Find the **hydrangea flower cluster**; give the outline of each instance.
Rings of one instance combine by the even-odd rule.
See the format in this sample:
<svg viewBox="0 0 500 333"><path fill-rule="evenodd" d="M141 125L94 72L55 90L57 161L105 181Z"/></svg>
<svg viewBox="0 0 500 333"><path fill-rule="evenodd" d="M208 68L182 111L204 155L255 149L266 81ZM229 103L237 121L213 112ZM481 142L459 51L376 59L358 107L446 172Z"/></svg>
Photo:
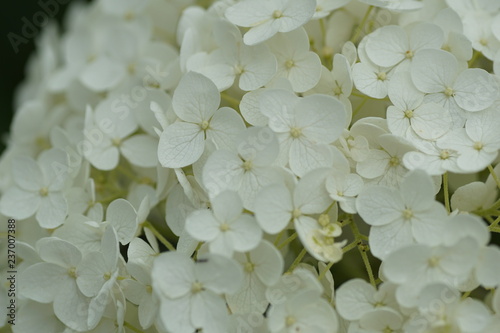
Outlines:
<svg viewBox="0 0 500 333"><path fill-rule="evenodd" d="M38 40L38 51L28 64L27 79L19 89L8 145L0 160L0 218L16 218L19 284L17 323L9 328L15 333L61 332L126 333L252 333L495 333L500 329L500 248L496 245L500 231L500 160L500 2L493 0L97 0L89 4L74 4L69 11L64 34L49 25ZM0 325L9 327L3 306ZM7 298L6 287L0 285L0 298ZM2 264L3 282L8 269Z"/></svg>

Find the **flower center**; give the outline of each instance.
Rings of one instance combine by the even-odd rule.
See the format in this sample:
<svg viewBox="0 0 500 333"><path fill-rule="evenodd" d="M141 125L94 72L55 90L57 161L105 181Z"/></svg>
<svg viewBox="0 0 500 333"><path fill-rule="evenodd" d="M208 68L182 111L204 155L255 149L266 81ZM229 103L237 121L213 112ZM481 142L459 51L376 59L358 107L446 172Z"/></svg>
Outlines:
<svg viewBox="0 0 500 333"><path fill-rule="evenodd" d="M229 230L230 228L229 224L225 223L222 223L219 228L222 232L225 232Z"/></svg>
<svg viewBox="0 0 500 333"><path fill-rule="evenodd" d="M440 152L440 159L443 160L447 160L450 156L450 154L448 150L444 150Z"/></svg>
<svg viewBox="0 0 500 333"><path fill-rule="evenodd" d="M432 256L434 257L429 258L428 263L429 266L433 268L437 266L438 266L440 259L438 257Z"/></svg>
<svg viewBox="0 0 500 333"><path fill-rule="evenodd" d="M292 217L295 219L301 216L302 214L300 210L301 209L295 208L292 212Z"/></svg>
<svg viewBox="0 0 500 333"><path fill-rule="evenodd" d="M255 265L253 263L249 262L246 262L244 266L244 270L249 273L253 272L255 268Z"/></svg>
<svg viewBox="0 0 500 333"><path fill-rule="evenodd" d="M389 161L389 165L392 167L394 167L400 165L400 160L397 156L393 156Z"/></svg>
<svg viewBox="0 0 500 333"><path fill-rule="evenodd" d="M413 210L406 208L408 209L403 210L402 215L403 219L408 220L410 220L414 215L412 211Z"/></svg>
<svg viewBox="0 0 500 333"><path fill-rule="evenodd" d="M192 284L191 291L194 294L201 292L204 289L202 284L199 282L195 282Z"/></svg>
<svg viewBox="0 0 500 333"><path fill-rule="evenodd" d="M383 81L387 80L387 74L384 72L381 72L377 73L377 79L381 81Z"/></svg>
<svg viewBox="0 0 500 333"><path fill-rule="evenodd" d="M412 50L408 50L407 52L406 50L405 57L408 59L412 59L414 55L414 52Z"/></svg>
<svg viewBox="0 0 500 333"><path fill-rule="evenodd" d="M276 19L283 17L283 13L279 10L275 10L272 15L273 18Z"/></svg>
<svg viewBox="0 0 500 333"><path fill-rule="evenodd" d="M408 110L404 111L404 113L405 117L409 119L413 117L413 110Z"/></svg>
<svg viewBox="0 0 500 333"><path fill-rule="evenodd" d="M302 130L300 128L294 127L290 129L290 135L295 139L299 138L302 134Z"/></svg>
<svg viewBox="0 0 500 333"><path fill-rule="evenodd" d="M454 95L454 90L452 88L448 87L447 87L444 92L444 94L448 97L453 97Z"/></svg>
<svg viewBox="0 0 500 333"><path fill-rule="evenodd" d="M482 150L484 146L482 142L477 141L477 142L474 143L473 148L478 151Z"/></svg>
<svg viewBox="0 0 500 333"><path fill-rule="evenodd" d="M121 142L121 139L119 138L113 138L111 141L113 146L117 147L120 146Z"/></svg>
<svg viewBox="0 0 500 333"><path fill-rule="evenodd" d="M339 96L343 94L342 88L341 87L337 85L333 90L334 94L337 96Z"/></svg>
<svg viewBox="0 0 500 333"><path fill-rule="evenodd" d="M483 46L487 46L488 44L488 40L487 40L483 38L482 37L479 41L479 43Z"/></svg>
<svg viewBox="0 0 500 333"><path fill-rule="evenodd" d="M290 69L295 66L295 64L293 60L291 58L289 61L288 59L285 63L285 67L288 69Z"/></svg>
<svg viewBox="0 0 500 333"><path fill-rule="evenodd" d="M234 68L235 74L238 75L239 75L245 72L245 71L244 67L240 65L236 65Z"/></svg>
<svg viewBox="0 0 500 333"><path fill-rule="evenodd" d="M296 322L296 318L292 316L287 316L285 320L285 323L287 327L289 327L295 324Z"/></svg>
<svg viewBox="0 0 500 333"><path fill-rule="evenodd" d="M253 164L251 160L248 160L243 163L242 167L244 170L246 172L251 170L253 166Z"/></svg>
<svg viewBox="0 0 500 333"><path fill-rule="evenodd" d="M199 125L202 130L204 130L204 131L208 129L210 124L209 123L209 122L205 120L201 122L200 125Z"/></svg>
<svg viewBox="0 0 500 333"><path fill-rule="evenodd" d="M69 276L75 279L77 278L76 269L76 267L70 267L67 272Z"/></svg>
<svg viewBox="0 0 500 333"><path fill-rule="evenodd" d="M42 187L44 188L41 188L39 192L40 196L44 197L48 195L48 188L46 187Z"/></svg>

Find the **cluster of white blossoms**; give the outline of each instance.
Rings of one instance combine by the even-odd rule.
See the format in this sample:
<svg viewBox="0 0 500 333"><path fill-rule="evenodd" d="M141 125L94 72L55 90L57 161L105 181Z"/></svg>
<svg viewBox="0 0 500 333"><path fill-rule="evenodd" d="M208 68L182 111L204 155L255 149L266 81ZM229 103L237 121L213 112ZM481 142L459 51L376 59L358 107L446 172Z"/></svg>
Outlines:
<svg viewBox="0 0 500 333"><path fill-rule="evenodd" d="M196 333L500 333L500 191L500 4L499 0L99 0L71 5L62 35L54 25L48 25L38 40L38 50L27 67L27 77L16 97L16 111L6 150L0 158L0 220L16 219L17 315L15 325L9 325L5 306L0 307L0 325L14 333ZM0 256L7 258L7 224L2 222ZM9 268L4 261L0 264L2 281L7 282ZM1 283L0 299L7 300L8 285Z"/></svg>

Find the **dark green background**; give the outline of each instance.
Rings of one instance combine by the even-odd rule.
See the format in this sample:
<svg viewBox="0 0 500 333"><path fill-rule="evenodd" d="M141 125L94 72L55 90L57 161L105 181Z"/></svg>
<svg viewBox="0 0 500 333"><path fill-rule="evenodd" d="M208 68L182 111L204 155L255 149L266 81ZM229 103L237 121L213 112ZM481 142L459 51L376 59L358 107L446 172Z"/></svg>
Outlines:
<svg viewBox="0 0 500 333"><path fill-rule="evenodd" d="M23 17L32 23L33 17L37 12L44 11L39 2L47 3L52 0L9 0L2 3L2 8L0 11L0 33L1 37L0 60L1 65L0 86L0 131L1 135L0 146L0 152L5 148L5 134L8 132L14 111L13 106L13 100L15 89L24 78L24 69L29 56L34 52L34 42L35 38L28 38L28 43L19 45L17 54L10 42L8 37L9 33L14 33L22 37L23 24L24 26ZM59 9L52 19L60 22L67 8L71 1L64 0L60 0L62 3L67 2L67 4L62 4L57 0L53 0L59 7Z"/></svg>

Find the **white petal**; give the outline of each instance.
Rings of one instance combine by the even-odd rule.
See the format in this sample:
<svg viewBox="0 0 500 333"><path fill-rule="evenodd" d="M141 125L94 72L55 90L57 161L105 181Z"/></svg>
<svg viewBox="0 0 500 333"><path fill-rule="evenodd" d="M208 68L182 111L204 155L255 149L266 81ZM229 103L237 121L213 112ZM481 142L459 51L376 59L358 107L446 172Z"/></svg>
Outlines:
<svg viewBox="0 0 500 333"><path fill-rule="evenodd" d="M295 174L300 177L313 170L319 168L332 167L333 159L332 153L328 146L324 144L315 144L303 136L297 139L292 139L289 154L290 167Z"/></svg>
<svg viewBox="0 0 500 333"><path fill-rule="evenodd" d="M340 286L336 293L336 303L338 312L344 319L351 320L358 320L366 313L374 308L374 295L376 291L374 287L364 280L358 278L356 279L351 279Z"/></svg>
<svg viewBox="0 0 500 333"><path fill-rule="evenodd" d="M195 279L194 262L186 255L175 252L166 252L158 256L155 260L151 274L154 287L160 294L172 299L177 299L189 293Z"/></svg>
<svg viewBox="0 0 500 333"><path fill-rule="evenodd" d="M196 263L195 269L198 280L208 289L218 294L227 293L234 293L240 288L243 280L243 269L235 260L218 255L212 254L207 254L199 258L200 261Z"/></svg>
<svg viewBox="0 0 500 333"><path fill-rule="evenodd" d="M206 130L207 139L211 139L219 149L231 149L234 145L235 140L238 134L239 134L245 129L245 125L240 115L234 110L228 107L224 107L216 111L210 122L210 127Z"/></svg>
<svg viewBox="0 0 500 333"><path fill-rule="evenodd" d="M372 67L362 62L360 62L355 64L352 71L352 75L355 86L359 90L370 97L381 99L387 96L387 80L382 80L378 78L378 69ZM382 68L380 71L383 72Z"/></svg>
<svg viewBox="0 0 500 333"><path fill-rule="evenodd" d="M255 273L263 283L267 286L271 286L277 283L283 271L284 266L284 262L283 258L277 249L269 242L265 240L262 240L258 247L248 253L252 262L255 266Z"/></svg>
<svg viewBox="0 0 500 333"><path fill-rule="evenodd" d="M452 121L450 113L441 106L434 103L427 103L414 110L414 115L411 119L411 126L416 133L422 138L428 140L435 140L447 133L450 129Z"/></svg>
<svg viewBox="0 0 500 333"><path fill-rule="evenodd" d="M297 127L302 128L302 132L306 137L314 142L327 144L331 143L339 138L346 125L346 112L342 103L335 98L325 95L313 95L301 99L296 106L297 111L296 116Z"/></svg>
<svg viewBox="0 0 500 333"><path fill-rule="evenodd" d="M409 50L409 45L408 38L404 30L399 26L392 25L383 27L377 30L367 38L366 47L366 52L371 61L375 63L376 65L384 67L390 67L394 66L405 59L405 52Z"/></svg>
<svg viewBox="0 0 500 333"><path fill-rule="evenodd" d="M160 137L158 149L158 158L162 166L172 168L181 168L189 165L197 161L202 154L205 147L204 134L200 127L197 124L178 122L167 127Z"/></svg>
<svg viewBox="0 0 500 333"><path fill-rule="evenodd" d="M214 240L221 232L219 228L219 223L215 219L213 215L210 211L206 210L198 210L193 212L187 216L186 221L185 229L191 236L200 241L206 241L210 242Z"/></svg>
<svg viewBox="0 0 500 333"><path fill-rule="evenodd" d="M252 216L244 214L238 220L231 224L231 232L228 236L232 239L234 248L237 251L242 252L246 252L254 249L259 243L262 237L262 230Z"/></svg>
<svg viewBox="0 0 500 333"><path fill-rule="evenodd" d="M11 187L4 192L0 200L0 210L3 214L7 216L11 216L17 219L25 219L31 217L39 208L40 203L41 199L38 193L24 191L16 187Z"/></svg>
<svg viewBox="0 0 500 333"><path fill-rule="evenodd" d="M498 84L494 77L484 70L480 69L469 69L462 72L457 78L453 88L455 95L455 100L460 107L468 111L480 111L490 107L497 98L498 98L499 92Z"/></svg>
<svg viewBox="0 0 500 333"><path fill-rule="evenodd" d="M293 210L292 201L292 197L288 189L285 185L278 184L265 187L258 195L255 202L255 213L257 221L263 230L268 233L273 234L279 233L281 231L287 226L291 218L291 211Z"/></svg>
<svg viewBox="0 0 500 333"><path fill-rule="evenodd" d="M12 161L12 172L14 182L22 189L28 191L37 191L44 186L42 173L39 166L37 164L33 159L27 156L19 156Z"/></svg>
<svg viewBox="0 0 500 333"><path fill-rule="evenodd" d="M425 93L432 93L443 92L448 87L452 87L458 71L458 63L455 57L446 51L433 49L427 49L417 53L414 58L411 65L411 77L416 87L421 91Z"/></svg>
<svg viewBox="0 0 500 333"><path fill-rule="evenodd" d="M43 228L52 229L57 227L64 223L65 218L68 212L68 208L66 200L64 196L61 192L53 192L44 197L41 197L40 204L39 208L36 214L36 217L39 223Z"/></svg>
<svg viewBox="0 0 500 333"><path fill-rule="evenodd" d="M365 222L371 225L376 226L386 225L398 220L402 219L402 212L405 208L401 197L397 191L386 187L378 186L366 187L363 192L357 197L356 205L358 212Z"/></svg>
<svg viewBox="0 0 500 333"><path fill-rule="evenodd" d="M375 226L370 229L369 242L370 248L374 256L381 259L385 259L389 255L399 249L407 245L415 243L412 231L412 225L407 221L401 221L379 226Z"/></svg>
<svg viewBox="0 0 500 333"><path fill-rule="evenodd" d="M106 220L109 221L116 231L120 242L123 246L124 245L128 244L134 237L137 230L138 226L137 214L134 208L127 200L123 199L117 199L112 202L108 207L106 213Z"/></svg>
<svg viewBox="0 0 500 333"><path fill-rule="evenodd" d="M223 222L229 222L233 221L241 216L243 209L243 205L241 199L238 194L232 191L224 191L212 200L212 207L214 215L218 221Z"/></svg>
<svg viewBox="0 0 500 333"><path fill-rule="evenodd" d="M302 177L295 188L293 195L294 206L300 209L303 214L313 214L320 213L327 209L332 202L332 201L325 187L326 178L328 175L328 169L319 169L310 172Z"/></svg>
<svg viewBox="0 0 500 333"><path fill-rule="evenodd" d="M210 118L218 108L220 103L220 95L218 89L212 81L203 75L193 72L189 72L184 75L174 93L173 98L172 105L177 116L183 120L188 122L199 123Z"/></svg>
<svg viewBox="0 0 500 333"><path fill-rule="evenodd" d="M481 249L479 262L476 268L476 276L478 281L486 288L490 288L497 287L500 283L500 250L497 246L493 245Z"/></svg>
<svg viewBox="0 0 500 333"><path fill-rule="evenodd" d="M123 142L120 148L120 150L124 157L132 164L136 166L143 167L156 167L158 160L158 156L157 152L158 148L158 140L146 134L138 134L140 135L135 135L128 139Z"/></svg>
<svg viewBox="0 0 500 333"><path fill-rule="evenodd" d="M314 87L318 83L321 76L322 67L321 65L321 61L318 55L312 52L309 52L302 57L293 59L294 63L294 66L288 70L288 74L286 76L290 81L292 85L293 90L297 92L304 92Z"/></svg>
<svg viewBox="0 0 500 333"><path fill-rule="evenodd" d="M41 262L43 263L37 263L27 268L20 274L18 283L22 286L20 292L23 296L41 303L48 303L53 302L55 296L58 292L60 287L60 281L69 277L67 274L67 268L54 264Z"/></svg>
<svg viewBox="0 0 500 333"><path fill-rule="evenodd" d="M81 82L88 88L94 91L98 91L98 92L113 88L125 77L125 66L119 63L117 63L106 57L100 57L85 67L80 76Z"/></svg>

